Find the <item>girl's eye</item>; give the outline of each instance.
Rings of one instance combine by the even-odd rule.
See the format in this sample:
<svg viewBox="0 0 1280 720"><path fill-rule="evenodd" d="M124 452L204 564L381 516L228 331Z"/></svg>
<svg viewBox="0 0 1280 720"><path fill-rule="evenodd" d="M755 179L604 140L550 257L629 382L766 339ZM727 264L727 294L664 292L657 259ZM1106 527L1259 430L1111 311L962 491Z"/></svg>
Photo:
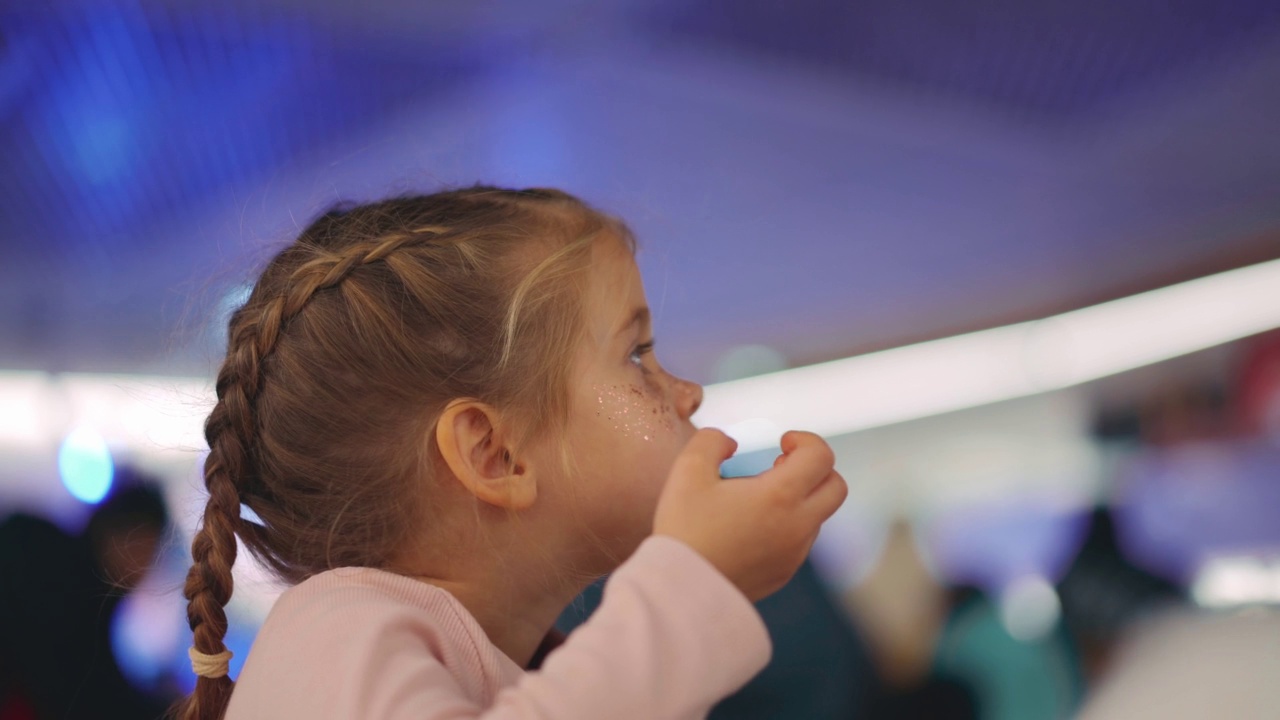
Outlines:
<svg viewBox="0 0 1280 720"><path fill-rule="evenodd" d="M637 366L643 367L643 360L644 356L652 352L654 345L654 341L650 341L637 345L631 352L628 357L629 361Z"/></svg>

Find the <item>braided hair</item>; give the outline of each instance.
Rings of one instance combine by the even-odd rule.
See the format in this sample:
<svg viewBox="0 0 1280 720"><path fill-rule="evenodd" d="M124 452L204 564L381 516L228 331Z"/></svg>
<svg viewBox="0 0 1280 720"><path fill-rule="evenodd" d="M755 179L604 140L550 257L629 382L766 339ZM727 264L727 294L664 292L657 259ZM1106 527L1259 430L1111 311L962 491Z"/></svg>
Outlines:
<svg viewBox="0 0 1280 720"><path fill-rule="evenodd" d="M567 418L569 353L581 331L583 278L594 239L608 234L634 246L622 223L557 190L509 190L481 186L331 210L321 216L266 266L246 303L230 318L227 353L216 379L217 402L204 425L210 451L203 470L208 500L191 548L192 562L184 587L195 652L209 657L223 654L238 541L286 582L295 583L334 567L361 566L394 569L397 553L429 520L432 445L423 441L439 412L455 397L477 397L519 418L516 444L560 427ZM229 677L200 675L194 693L175 706L174 716L187 720L222 718L235 683ZM241 518L241 505L250 508L261 522Z"/></svg>

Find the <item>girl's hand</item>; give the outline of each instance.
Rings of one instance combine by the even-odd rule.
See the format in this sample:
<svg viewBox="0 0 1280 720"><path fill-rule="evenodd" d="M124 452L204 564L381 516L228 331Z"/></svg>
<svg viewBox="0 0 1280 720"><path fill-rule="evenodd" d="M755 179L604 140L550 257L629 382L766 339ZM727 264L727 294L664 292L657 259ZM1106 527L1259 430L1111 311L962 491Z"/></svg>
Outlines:
<svg viewBox="0 0 1280 720"><path fill-rule="evenodd" d="M772 468L756 476L722 480L718 468L736 450L736 442L717 429L700 429L678 456L658 502L653 534L669 536L684 542L711 562L753 602L772 594L788 582L808 554L822 524L844 501L848 492L846 482L834 469L834 454L826 441L812 433L792 431L782 436L782 452Z"/></svg>

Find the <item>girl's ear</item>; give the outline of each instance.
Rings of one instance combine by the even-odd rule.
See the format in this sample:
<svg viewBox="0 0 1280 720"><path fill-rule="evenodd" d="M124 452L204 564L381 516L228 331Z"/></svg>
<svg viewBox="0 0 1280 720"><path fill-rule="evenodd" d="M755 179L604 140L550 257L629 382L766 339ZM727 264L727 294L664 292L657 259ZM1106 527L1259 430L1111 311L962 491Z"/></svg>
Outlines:
<svg viewBox="0 0 1280 720"><path fill-rule="evenodd" d="M435 437L443 459L453 475L465 488L479 499L491 505L514 510L523 510L533 505L537 495L537 484L531 468L514 456L503 433L500 415L494 408L476 400L465 399L452 401L444 410L435 426Z"/></svg>

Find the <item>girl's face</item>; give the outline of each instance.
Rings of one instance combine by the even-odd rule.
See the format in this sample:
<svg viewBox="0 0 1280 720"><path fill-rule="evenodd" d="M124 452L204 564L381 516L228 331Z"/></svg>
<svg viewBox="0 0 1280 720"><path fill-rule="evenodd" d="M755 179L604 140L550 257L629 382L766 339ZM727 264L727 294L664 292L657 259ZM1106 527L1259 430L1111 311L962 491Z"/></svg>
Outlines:
<svg viewBox="0 0 1280 720"><path fill-rule="evenodd" d="M661 367L655 355L649 311L639 272L631 253L618 241L604 241L595 246L590 283L586 299L586 331L578 352L570 387L571 401L567 440L576 472L552 492L564 493L567 505L616 561L625 558L652 531L652 521L658 498L675 458L696 430L690 418L702 400L702 389L697 384L672 376Z"/></svg>

